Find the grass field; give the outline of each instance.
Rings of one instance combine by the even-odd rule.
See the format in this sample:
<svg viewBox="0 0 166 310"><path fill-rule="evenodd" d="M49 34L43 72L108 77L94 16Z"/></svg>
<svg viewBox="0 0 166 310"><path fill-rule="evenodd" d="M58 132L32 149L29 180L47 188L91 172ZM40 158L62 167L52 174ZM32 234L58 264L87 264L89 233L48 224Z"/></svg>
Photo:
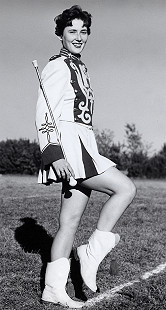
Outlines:
<svg viewBox="0 0 166 310"><path fill-rule="evenodd" d="M109 309L114 310L126 309L149 310L166 309L166 268L148 278L142 277L145 273L153 270L158 266L166 263L166 181L142 180L136 180L137 196L132 204L121 218L114 230L121 235L121 240L118 246L105 259L100 266L97 280L101 292L93 294L83 285L79 275L79 264L72 258L72 270L67 287L68 292L71 297L79 297L83 299L94 300L94 303L90 303L87 307L93 310ZM0 183L1 190L0 197L1 220L0 225L0 267L1 271L0 278L1 282L0 299L1 309L21 310L64 309L63 307L50 304L45 305L40 303L41 292L46 264L49 259L49 251L53 237L57 229L57 217L59 212L60 196L60 184L47 187L37 184L36 177L0 176ZM75 246L86 241L95 227L99 212L103 202L107 199L106 195L94 192L80 224L75 241ZM118 290L116 294L103 298L99 302L99 298L105 292L134 280L131 285L125 286Z"/></svg>

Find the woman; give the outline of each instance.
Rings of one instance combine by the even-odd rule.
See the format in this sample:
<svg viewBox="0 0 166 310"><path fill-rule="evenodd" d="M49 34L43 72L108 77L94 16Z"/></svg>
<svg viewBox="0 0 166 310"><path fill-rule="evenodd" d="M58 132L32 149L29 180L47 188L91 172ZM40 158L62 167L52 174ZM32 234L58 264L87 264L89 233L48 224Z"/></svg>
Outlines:
<svg viewBox="0 0 166 310"><path fill-rule="evenodd" d="M42 167L39 177L39 183L49 184L55 181L62 181L62 188L61 209L59 221L59 227L52 245L51 254L51 261L47 266L45 281L45 288L42 295L42 299L49 302L58 303L71 308L81 308L85 303L72 300L67 294L65 288L70 268L69 259L73 244L76 231L78 227L81 217L89 199L92 190L103 192L109 195L108 201L104 204L97 223L96 229L90 237L87 243L78 247L77 252L80 261L81 271L81 275L86 285L94 292L97 290L96 281L96 274L100 263L104 258L119 241L119 235L112 233L112 230L118 220L125 210L132 201L136 192L134 184L123 174L117 169L115 163L99 154L94 136L92 125L92 117L94 100L87 70L85 66L80 59L80 55L84 48L90 34L91 16L88 12L84 11L78 6L73 6L55 18L56 28L55 32L62 42L62 48L59 55L51 57L49 62L44 69L42 73L42 79L49 102L61 137L61 141L65 152L65 158L60 145L57 139L51 117L46 104L41 90L39 90L39 95L37 105L36 123L40 145L42 158ZM77 181L77 185L73 187L68 184L72 175Z"/></svg>

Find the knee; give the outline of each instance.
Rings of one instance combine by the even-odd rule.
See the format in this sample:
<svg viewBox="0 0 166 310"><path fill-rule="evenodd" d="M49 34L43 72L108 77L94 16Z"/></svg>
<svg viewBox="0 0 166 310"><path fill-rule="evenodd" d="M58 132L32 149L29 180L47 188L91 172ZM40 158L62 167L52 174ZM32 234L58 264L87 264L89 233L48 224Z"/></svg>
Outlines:
<svg viewBox="0 0 166 310"><path fill-rule="evenodd" d="M131 203L134 198L136 194L136 187L134 183L129 179L128 178L127 182L124 183L120 190L122 195L125 199L126 201L127 199L128 203Z"/></svg>
<svg viewBox="0 0 166 310"><path fill-rule="evenodd" d="M136 195L136 187L134 183L129 179L127 183L126 181L125 188L125 193L128 198L129 202L133 202L132 201Z"/></svg>
<svg viewBox="0 0 166 310"><path fill-rule="evenodd" d="M64 218L61 218L60 221L60 227L61 229L70 233L70 232L72 233L76 231L78 227L80 220L80 216L76 214L70 214Z"/></svg>

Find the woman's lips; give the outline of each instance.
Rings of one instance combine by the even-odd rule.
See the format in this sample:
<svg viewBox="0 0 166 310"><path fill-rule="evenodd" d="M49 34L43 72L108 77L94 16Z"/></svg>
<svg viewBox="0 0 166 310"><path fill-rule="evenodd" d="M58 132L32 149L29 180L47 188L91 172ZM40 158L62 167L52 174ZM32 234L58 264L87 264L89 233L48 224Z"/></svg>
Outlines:
<svg viewBox="0 0 166 310"><path fill-rule="evenodd" d="M76 48L80 48L82 45L82 43L73 43L73 44Z"/></svg>

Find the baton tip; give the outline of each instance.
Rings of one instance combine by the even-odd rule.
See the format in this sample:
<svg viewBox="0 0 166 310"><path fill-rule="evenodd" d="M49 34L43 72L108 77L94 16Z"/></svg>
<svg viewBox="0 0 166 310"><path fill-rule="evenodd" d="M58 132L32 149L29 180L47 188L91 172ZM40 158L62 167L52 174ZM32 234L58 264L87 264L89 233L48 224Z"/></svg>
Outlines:
<svg viewBox="0 0 166 310"><path fill-rule="evenodd" d="M72 187L76 186L77 182L72 176L70 178L69 185Z"/></svg>
<svg viewBox="0 0 166 310"><path fill-rule="evenodd" d="M39 67L38 66L37 60L33 60L32 63L35 68Z"/></svg>

